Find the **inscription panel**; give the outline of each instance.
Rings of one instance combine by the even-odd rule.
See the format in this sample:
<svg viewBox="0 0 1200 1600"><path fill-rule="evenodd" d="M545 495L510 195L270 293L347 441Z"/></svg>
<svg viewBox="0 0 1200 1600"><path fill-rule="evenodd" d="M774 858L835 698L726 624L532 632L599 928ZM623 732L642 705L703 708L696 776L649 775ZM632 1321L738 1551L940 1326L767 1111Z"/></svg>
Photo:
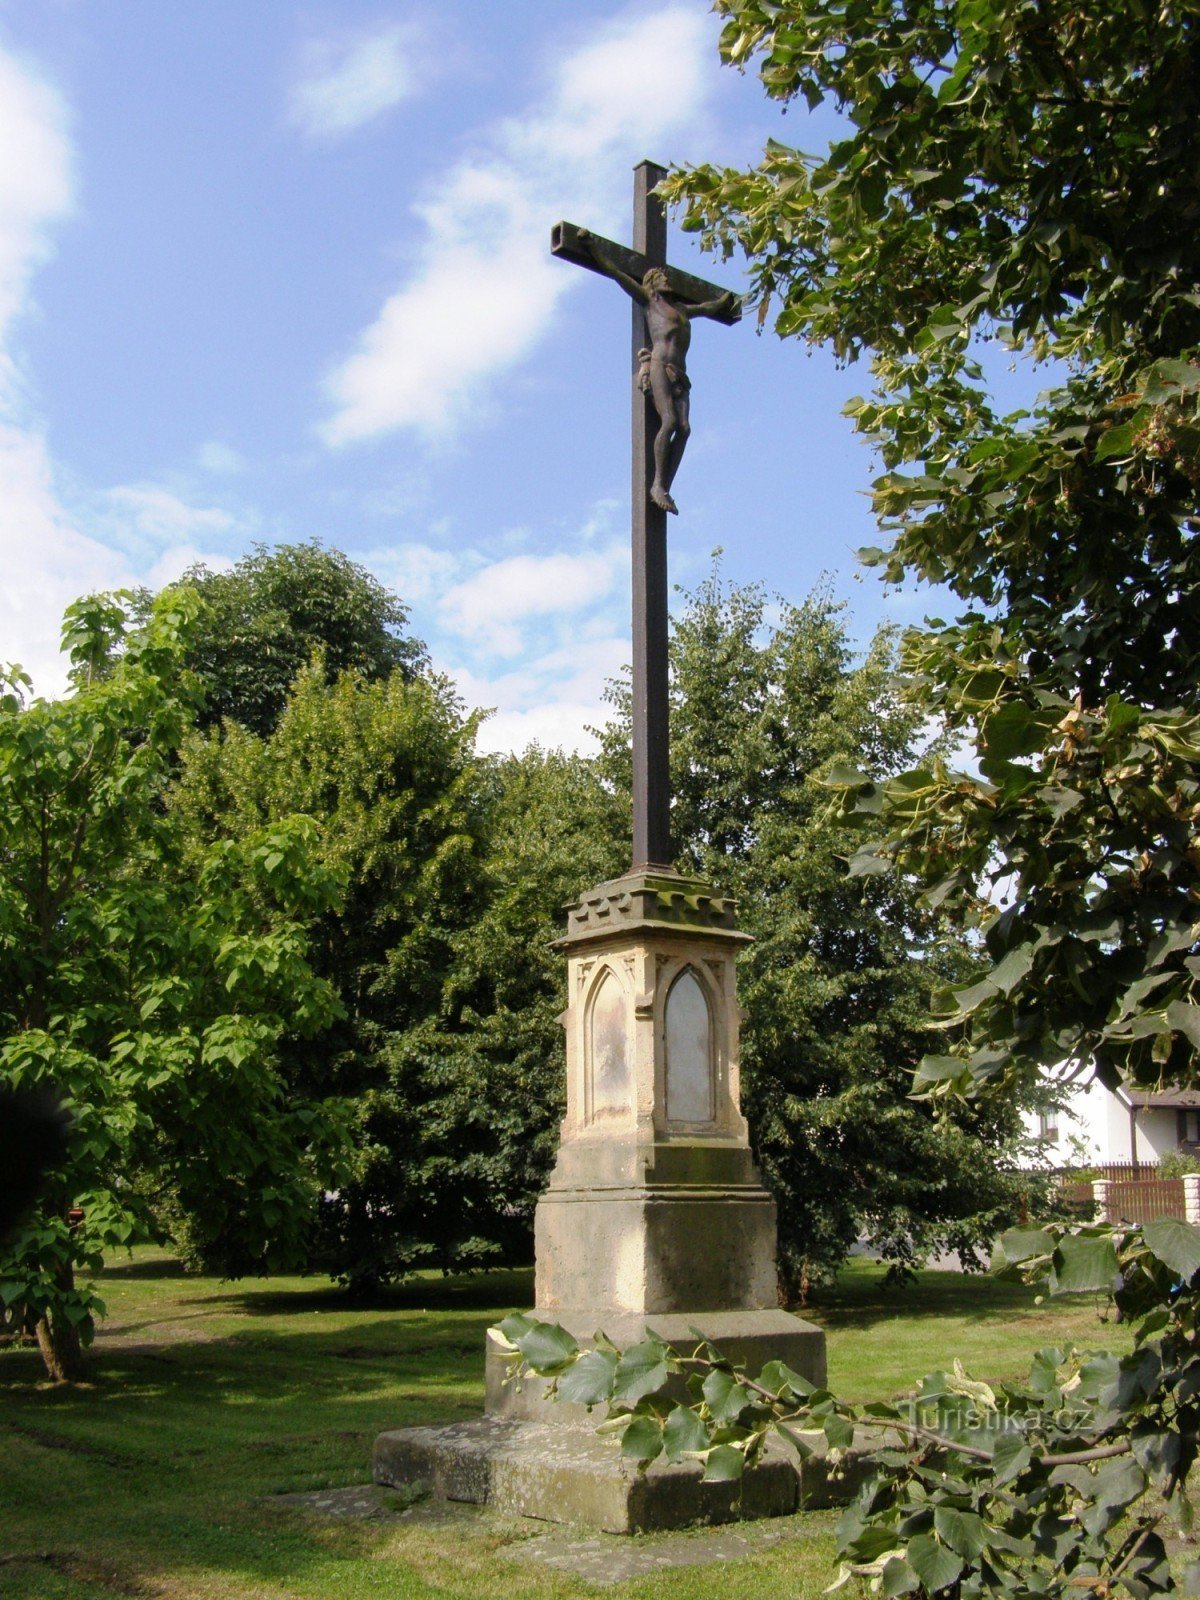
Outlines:
<svg viewBox="0 0 1200 1600"><path fill-rule="evenodd" d="M674 982L668 995L665 1018L666 1048L666 1111L669 1122L710 1123L715 1115L713 1084L712 1027L709 1006L701 985L694 972L687 968Z"/></svg>
<svg viewBox="0 0 1200 1600"><path fill-rule="evenodd" d="M611 971L606 971L592 1001L589 1047L589 1065L590 1075L589 1114L592 1119L609 1119L629 1114L632 1109L632 1078L626 998L621 985Z"/></svg>

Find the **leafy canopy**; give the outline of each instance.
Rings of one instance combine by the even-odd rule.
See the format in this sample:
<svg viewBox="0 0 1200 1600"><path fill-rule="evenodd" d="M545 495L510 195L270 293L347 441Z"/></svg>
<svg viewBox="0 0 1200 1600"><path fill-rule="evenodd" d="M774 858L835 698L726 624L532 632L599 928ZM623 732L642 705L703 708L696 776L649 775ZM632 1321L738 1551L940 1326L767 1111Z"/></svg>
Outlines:
<svg viewBox="0 0 1200 1600"><path fill-rule="evenodd" d="M863 659L855 660L840 607L821 591L799 606L769 601L760 588L728 586L716 571L679 609L671 642L673 829L681 866L718 884L738 901L739 924L755 938L739 960L739 993L746 1013L742 1032L743 1102L758 1157L779 1206L780 1263L791 1287L835 1270L863 1229L901 1267L937 1246L967 1251L993 1235L1019 1204L1019 1179L1005 1171L1000 1151L1017 1124L1012 1106L962 1107L940 1119L910 1098L912 1073L938 1039L927 1023L931 987L969 974L973 957L952 923L920 905L915 887L893 871L849 876L844 861L855 849L856 835L831 809L827 777L849 761L883 781L911 761L922 743L923 713L899 695L892 636L881 632ZM628 696L617 691L618 715L604 732L603 764L618 793L628 793Z"/></svg>
<svg viewBox="0 0 1200 1600"><path fill-rule="evenodd" d="M873 498L886 546L863 554L893 582L907 575L947 583L966 608L953 623L932 622L906 639L903 661L922 705L976 743L978 768L958 771L941 759L881 784L847 781L845 799L882 837L859 866L895 861L926 881L931 903L972 912L984 928L991 973L942 999L942 1018L964 1041L929 1060L923 1086L938 1095L1024 1079L1046 1064L1093 1061L1107 1083L1194 1079L1200 1044L1197 653L1197 495L1200 488L1200 38L1192 4L1081 6L1062 0L867 0L718 0L726 60L756 66L771 98L835 104L847 129L820 158L772 141L756 170L691 169L671 189L709 245L747 253L763 319L774 313L776 331L870 358L875 389L848 409L883 461ZM1051 387L1030 412L996 413L986 374L1011 358L1046 362Z"/></svg>
<svg viewBox="0 0 1200 1600"><path fill-rule="evenodd" d="M353 1125L355 1156L344 1180L325 1200L313 1261L361 1292L425 1265L457 1270L529 1255L534 1203L552 1159L564 1077L562 1033L556 1019L564 1004L562 962L551 950L564 902L615 870L616 808L585 761L535 750L503 761L485 761L473 749L478 714L466 715L449 684L429 674L373 680L353 669L330 681L324 659L302 668L277 726L266 738L235 726L189 741L172 802L197 850L227 833L239 838L294 810L320 822L319 857L345 880L344 898L310 924L314 965L342 998L344 1014L317 1042L291 1041L284 1066L298 1093L332 1095Z"/></svg>
<svg viewBox="0 0 1200 1600"><path fill-rule="evenodd" d="M198 590L206 605L190 632L186 661L206 689L198 723L215 727L227 718L261 735L269 733L279 719L296 676L315 651L321 653L331 681L343 670L354 670L371 679L382 679L397 669L410 676L426 667L425 647L406 633L408 611L400 599L349 557L314 540L297 545L257 546L225 573L195 566L183 579Z"/></svg>
<svg viewBox="0 0 1200 1600"><path fill-rule="evenodd" d="M801 1461L821 1451L826 1474L837 1475L851 1451L869 1455L860 1489L836 1524L840 1569L828 1593L852 1581L875 1596L1065 1600L1088 1593L1102 1600L1118 1588L1136 1600L1178 1591L1163 1536L1166 1513L1187 1533L1195 1520L1187 1489L1197 1454L1200 1228L1166 1217L1136 1229L1014 1229L1002 1239L1010 1266L1055 1294L1111 1294L1134 1331L1130 1354L1051 1347L1037 1351L1025 1378L996 1385L971 1377L959 1363L931 1373L895 1403L852 1404L776 1359L752 1375L699 1336L693 1348L675 1349L652 1336L622 1353L600 1331L586 1350L566 1331L526 1313L507 1317L494 1332L506 1349L511 1382L531 1371L550 1380L549 1392L560 1399L607 1409L598 1429L619 1439L621 1454L643 1472L654 1462L700 1461L706 1481L738 1482L777 1435ZM1200 1565L1187 1569L1185 1592L1194 1592Z"/></svg>
<svg viewBox="0 0 1200 1600"><path fill-rule="evenodd" d="M277 1054L284 1035L321 1030L338 1010L335 994L310 968L304 922L338 895L337 877L314 860L314 827L303 817L276 815L242 838L215 837L189 857L165 796L193 710L182 660L199 601L191 590L173 588L159 597L142 627L129 632L123 597L93 597L69 608L63 633L73 661L74 690L60 700L24 702L27 681L13 671L0 685L0 1084L57 1093L71 1116L66 1157L37 1210L0 1251L0 1300L36 1328L50 1375L75 1378L101 1302L75 1274L96 1269L105 1253L146 1237L151 1226L142 1178L173 1184L202 1234L233 1238L235 1271L293 1260L318 1194L337 1174L341 1123L310 1099L283 1093Z"/></svg>

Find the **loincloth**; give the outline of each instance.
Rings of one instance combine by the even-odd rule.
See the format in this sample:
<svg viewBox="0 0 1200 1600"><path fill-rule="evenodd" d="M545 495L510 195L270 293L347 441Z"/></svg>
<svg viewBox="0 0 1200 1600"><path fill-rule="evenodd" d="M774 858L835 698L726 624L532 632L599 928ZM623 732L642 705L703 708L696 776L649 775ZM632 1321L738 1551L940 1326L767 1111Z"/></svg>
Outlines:
<svg viewBox="0 0 1200 1600"><path fill-rule="evenodd" d="M643 348L638 351L638 360L639 364L636 379L637 387L644 393L650 392L652 386L651 379L651 368L654 354L650 348ZM691 384L688 375L673 362L663 361L663 368L675 392L690 392Z"/></svg>

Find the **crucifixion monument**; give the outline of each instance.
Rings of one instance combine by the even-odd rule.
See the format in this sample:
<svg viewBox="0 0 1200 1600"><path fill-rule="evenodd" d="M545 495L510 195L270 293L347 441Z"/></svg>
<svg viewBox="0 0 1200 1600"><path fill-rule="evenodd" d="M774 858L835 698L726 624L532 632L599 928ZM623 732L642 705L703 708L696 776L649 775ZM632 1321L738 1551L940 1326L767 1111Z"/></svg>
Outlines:
<svg viewBox="0 0 1200 1600"><path fill-rule="evenodd" d="M586 1343L600 1330L624 1349L652 1331L681 1349L704 1337L753 1372L776 1357L820 1384L825 1376L824 1334L777 1306L774 1205L754 1166L739 1102L739 1024L734 958L749 937L736 929L733 904L713 886L675 872L669 834L667 516L677 511L671 490L690 428L690 387L686 365L693 316L736 324L741 312L738 297L666 264L666 216L654 191L666 170L645 161L635 169L633 250L564 222L552 230L552 253L615 280L632 300L633 452L633 863L627 875L595 887L568 909L563 948L568 970L566 1109L556 1165L535 1213L536 1311ZM509 1383L502 1345L489 1334L484 1418L443 1428L411 1428L382 1435L376 1445L375 1478L394 1485L422 1479L448 1498L488 1501L504 1510L623 1532L794 1510L804 1495L793 1461L776 1452L746 1474L740 1489L705 1482L695 1461L636 1472L582 1407L546 1400L542 1382Z"/></svg>

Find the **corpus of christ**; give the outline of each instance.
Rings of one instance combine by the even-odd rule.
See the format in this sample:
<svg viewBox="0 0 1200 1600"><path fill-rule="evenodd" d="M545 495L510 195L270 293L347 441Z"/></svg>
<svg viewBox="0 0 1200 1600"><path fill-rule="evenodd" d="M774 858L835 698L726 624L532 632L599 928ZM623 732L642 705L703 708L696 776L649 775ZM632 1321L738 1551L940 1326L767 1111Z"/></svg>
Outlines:
<svg viewBox="0 0 1200 1600"><path fill-rule="evenodd" d="M633 836L630 872L592 889L569 907L561 948L567 965L566 1106L556 1163L535 1215L535 1314L589 1344L600 1331L624 1350L652 1333L685 1350L702 1338L752 1371L778 1358L819 1386L825 1379L824 1334L777 1305L775 1206L755 1169L739 1098L739 1023L734 959L749 937L736 929L733 903L715 886L677 874L672 865L669 776L667 515L676 511L672 489L690 429L689 344L693 317L735 325L741 312L738 297L666 264L666 214L655 192L666 170L645 161L635 169L632 250L564 221L552 229L552 253L615 281L630 297L632 313ZM802 1466L781 1446L773 1446L737 1485L704 1481L701 1462L655 1463L640 1473L587 1408L549 1398L544 1380L510 1381L507 1342L493 1329L487 1341L485 1416L470 1422L386 1432L375 1442L375 1480L397 1486L422 1483L445 1498L486 1503L504 1511L624 1533L788 1512L826 1502L828 1477L813 1457Z"/></svg>

